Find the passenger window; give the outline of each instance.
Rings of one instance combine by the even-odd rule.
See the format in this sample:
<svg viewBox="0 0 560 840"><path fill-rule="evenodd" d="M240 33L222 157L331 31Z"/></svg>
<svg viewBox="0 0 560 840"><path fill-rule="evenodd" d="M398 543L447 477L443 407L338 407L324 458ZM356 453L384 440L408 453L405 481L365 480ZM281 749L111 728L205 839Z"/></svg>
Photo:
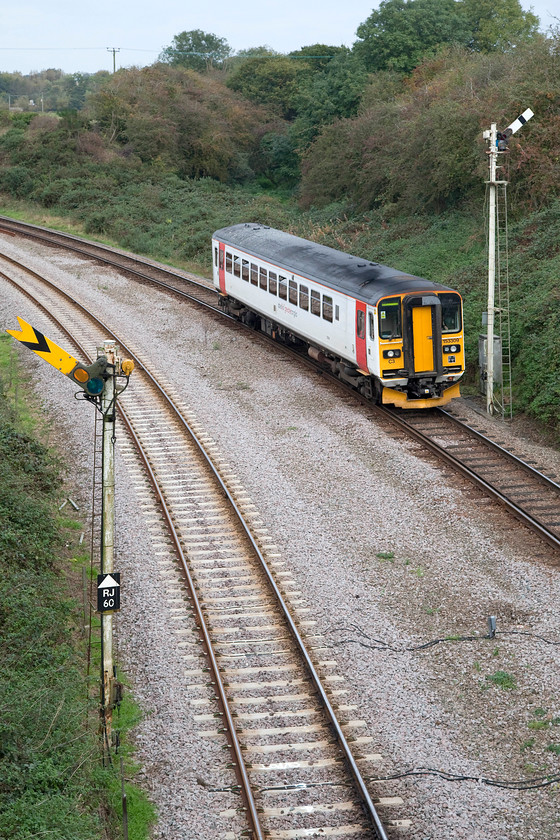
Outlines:
<svg viewBox="0 0 560 840"><path fill-rule="evenodd" d="M247 282L249 281L249 261L244 259L242 261L242 279Z"/></svg>
<svg viewBox="0 0 560 840"><path fill-rule="evenodd" d="M287 278L279 274L279 281L278 294L281 299L287 300Z"/></svg>
<svg viewBox="0 0 560 840"><path fill-rule="evenodd" d="M332 297L324 295L323 298L323 318L331 323L333 320L333 304Z"/></svg>
<svg viewBox="0 0 560 840"><path fill-rule="evenodd" d="M235 255L234 254L233 263L233 272L236 277L240 277L240 260L239 256Z"/></svg>
<svg viewBox="0 0 560 840"><path fill-rule="evenodd" d="M321 315L320 296L320 292L312 289L311 292L311 313L315 315L319 316Z"/></svg>
<svg viewBox="0 0 560 840"><path fill-rule="evenodd" d="M338 321L339 321L339 305L335 305L335 320Z"/></svg>
<svg viewBox="0 0 560 840"><path fill-rule="evenodd" d="M260 278L260 288L266 290L267 288L267 269L261 267L259 272Z"/></svg>
<svg viewBox="0 0 560 840"><path fill-rule="evenodd" d="M298 298L298 283L294 280L292 278L289 282L289 302L297 306Z"/></svg>
<svg viewBox="0 0 560 840"><path fill-rule="evenodd" d="M304 286L305 285L300 285L299 292L299 307L304 310L308 311L309 307L309 292L308 287Z"/></svg>
<svg viewBox="0 0 560 840"><path fill-rule="evenodd" d="M230 252L226 252L226 270L228 273L232 273L232 255Z"/></svg>
<svg viewBox="0 0 560 840"><path fill-rule="evenodd" d="M277 274L274 272L269 272L269 293L276 295L277 293Z"/></svg>
<svg viewBox="0 0 560 840"><path fill-rule="evenodd" d="M361 339L365 338L365 313L361 310L357 310L356 315L356 325L357 337Z"/></svg>
<svg viewBox="0 0 560 840"><path fill-rule="evenodd" d="M258 286L258 269L257 265L251 263L250 267L251 283L252 284L256 286Z"/></svg>
<svg viewBox="0 0 560 840"><path fill-rule="evenodd" d="M220 248L219 257L219 269L223 271L224 267L224 250Z"/></svg>
<svg viewBox="0 0 560 840"><path fill-rule="evenodd" d="M374 316L372 312L370 312L369 315L369 337L372 341L375 337L375 321Z"/></svg>
<svg viewBox="0 0 560 840"><path fill-rule="evenodd" d="M393 298L382 301L379 305L379 334L381 339L394 339L402 337L401 316L401 302L399 298Z"/></svg>

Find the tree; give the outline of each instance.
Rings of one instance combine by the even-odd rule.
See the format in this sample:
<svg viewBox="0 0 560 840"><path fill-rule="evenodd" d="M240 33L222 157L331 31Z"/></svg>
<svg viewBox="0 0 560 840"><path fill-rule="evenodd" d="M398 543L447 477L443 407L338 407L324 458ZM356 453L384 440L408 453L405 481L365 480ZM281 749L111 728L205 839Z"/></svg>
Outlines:
<svg viewBox="0 0 560 840"><path fill-rule="evenodd" d="M387 70L409 73L419 64L424 56L434 53L439 44L452 43L465 43L470 35L457 0L382 0L378 10L374 10L368 19L357 28L358 39L354 46L354 51L364 62L367 68L372 71Z"/></svg>
<svg viewBox="0 0 560 840"><path fill-rule="evenodd" d="M232 74L243 64L248 60L254 58L260 58L268 56L276 56L280 54L266 45L243 49L230 56L224 64L224 69L227 73Z"/></svg>
<svg viewBox="0 0 560 840"><path fill-rule="evenodd" d="M104 136L140 161L174 171L182 177L209 177L223 181L252 176L243 162L258 148L261 134L269 130L270 116L261 109L233 93L211 75L199 74L192 70L158 63L144 68L134 68L112 75L98 93L89 98L89 112ZM255 126L259 127L261 133L256 135Z"/></svg>
<svg viewBox="0 0 560 840"><path fill-rule="evenodd" d="M232 73L227 82L228 87L239 92L248 99L263 105L271 106L278 113L286 119L293 119L296 113L295 106L295 100L301 79L311 73L309 65L306 61L297 61L285 56L279 56L249 58Z"/></svg>
<svg viewBox="0 0 560 840"><path fill-rule="evenodd" d="M344 48L324 65L324 69L320 73L316 67L315 72L302 80L295 102L297 114L292 134L299 148L306 147L317 134L322 126L340 118L356 115L365 88L371 76L356 55Z"/></svg>
<svg viewBox="0 0 560 840"><path fill-rule="evenodd" d="M171 45L165 48L159 56L160 61L171 65L187 67L201 72L213 65L221 65L231 54L231 49L226 40L211 33L206 33L201 30L182 31L175 36Z"/></svg>
<svg viewBox="0 0 560 840"><path fill-rule="evenodd" d="M506 51L535 35L540 20L530 12L524 12L518 0L382 0L378 10L374 10L368 19L357 28L358 39L354 46L355 53L362 58L369 70L377 71L386 69L409 73L424 59L434 54L444 44L457 44L478 52Z"/></svg>
<svg viewBox="0 0 560 840"><path fill-rule="evenodd" d="M507 51L521 42L536 35L539 23L539 19L530 11L524 12L518 0L461 0L461 7L468 27L472 34L468 46L475 51L487 52L496 51Z"/></svg>
<svg viewBox="0 0 560 840"><path fill-rule="evenodd" d="M313 71L320 71L324 70L333 58L342 53L346 53L348 48L341 46L336 46L321 44L312 44L314 45L305 46L298 50L290 52L290 57L303 60L308 59L308 64Z"/></svg>

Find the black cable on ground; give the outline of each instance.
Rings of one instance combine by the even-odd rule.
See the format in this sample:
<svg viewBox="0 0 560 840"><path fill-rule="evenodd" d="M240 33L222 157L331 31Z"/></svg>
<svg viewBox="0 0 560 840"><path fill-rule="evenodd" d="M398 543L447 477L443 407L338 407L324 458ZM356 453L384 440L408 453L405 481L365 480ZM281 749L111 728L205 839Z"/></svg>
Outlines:
<svg viewBox="0 0 560 840"><path fill-rule="evenodd" d="M496 631L483 635L470 636L451 635L426 642L418 645L402 647L397 647L387 642L371 637L355 624L347 626L335 627L330 628L329 633L341 632L356 633L369 641L367 642L354 638L337 640L334 646L353 643L371 650L385 650L398 653L411 652L430 648L439 644L448 642L493 640L499 636L512 635L520 635L535 639L549 645L560 646L560 641L555 641L527 631L508 630L504 631Z"/></svg>
<svg viewBox="0 0 560 840"><path fill-rule="evenodd" d="M365 777L366 781L373 782L388 781L413 776L433 775L442 778L447 781L470 781L488 785L505 789L522 791L542 788L556 783L560 783L560 774L553 774L546 776L536 777L531 779L511 781L505 780L497 780L482 776L472 776L460 774L455 774L432 768L416 768L403 772L390 775L384 777L370 776Z"/></svg>

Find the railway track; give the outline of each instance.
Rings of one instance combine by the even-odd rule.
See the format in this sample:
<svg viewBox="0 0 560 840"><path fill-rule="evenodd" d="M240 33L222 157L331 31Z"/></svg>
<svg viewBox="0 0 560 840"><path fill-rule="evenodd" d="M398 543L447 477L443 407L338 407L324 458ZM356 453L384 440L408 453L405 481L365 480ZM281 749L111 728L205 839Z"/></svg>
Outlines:
<svg viewBox="0 0 560 840"><path fill-rule="evenodd" d="M135 256L107 246L90 242L69 234L62 233L38 226L12 220L6 217L0 216L0 233L28 238L48 246L62 248L86 258L95 260L105 265L130 273L137 282L150 282L163 288L168 291L173 290L185 297L217 310L218 296L211 282L189 272L165 268L151 260Z"/></svg>
<svg viewBox="0 0 560 840"><path fill-rule="evenodd" d="M170 574L169 594L183 652L187 684L198 694L192 719L201 738L220 739L229 745L235 780L231 782L232 808L221 816L231 822L233 838L246 829L245 815L253 838L291 838L322 836L383 839L411 822L398 815L404 805L399 798L373 797L361 773L377 771L383 761L354 706L345 703L346 690L322 638L315 635L308 609L245 493L177 394L161 383L162 375L150 373L136 353L90 312L40 275L10 261L10 277L2 270L2 275L37 305L84 359L95 359L95 348L109 338L116 340L125 354L135 359L134 386L121 396L120 409L130 437L124 454L150 482L152 491L145 508L162 574ZM174 577L178 567L189 589L191 620ZM243 809L236 802L238 792L242 795Z"/></svg>
<svg viewBox="0 0 560 840"><path fill-rule="evenodd" d="M455 409L407 412L376 406L373 411L377 416L382 415L476 485L481 490L500 504L555 549L560 549L560 486L554 480L461 420ZM0 217L0 231L27 236L52 245L60 246L131 273L142 281L155 283L168 292L177 294L205 307L221 317L230 319L217 307L218 296L209 282L189 273L163 269L149 260L144 260L95 243L86 242L80 238ZM297 351L282 345L283 352L293 354L315 369L322 369L319 364ZM371 409L371 403L323 370L323 375L354 395ZM262 339L275 343L260 333Z"/></svg>
<svg viewBox="0 0 560 840"><path fill-rule="evenodd" d="M376 406L373 410L375 416L383 416L477 486L482 491L501 505L555 549L560 549L560 486L556 481L461 420L452 405L448 411L442 410L407 412ZM155 283L167 291L177 294L201 305L223 318L228 318L217 305L218 297L210 282L189 273L163 269L149 260L145 260L75 237L0 217L0 231L27 236L49 244L63 247L131 273L140 280ZM296 350L282 345L283 352L295 355L312 368L321 370L321 365ZM322 369L323 375L371 408L371 403ZM259 333L263 341L276 342Z"/></svg>
<svg viewBox="0 0 560 840"><path fill-rule="evenodd" d="M550 476L546 475L454 414L458 410L452 407L449 411L441 409L418 412L410 411L403 417L390 410L383 410L393 423L397 423L408 435L412 435L440 459L462 474L557 550L560 549L560 485Z"/></svg>

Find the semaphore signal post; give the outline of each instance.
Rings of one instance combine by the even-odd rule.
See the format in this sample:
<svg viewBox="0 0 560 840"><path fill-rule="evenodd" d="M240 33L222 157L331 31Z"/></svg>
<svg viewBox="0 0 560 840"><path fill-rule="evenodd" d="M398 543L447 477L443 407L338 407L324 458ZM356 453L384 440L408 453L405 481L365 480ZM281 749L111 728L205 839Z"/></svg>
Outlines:
<svg viewBox="0 0 560 840"><path fill-rule="evenodd" d="M118 397L127 386L134 364L131 360L120 360L118 347L114 341L107 341L97 351L98 355L96 361L90 364L81 363L50 339L19 317L20 331L7 329L7 332L77 384L81 390L75 395L93 404L102 416L102 520L100 554L101 566L97 582L97 606L101 622L101 693L100 714L104 753L111 748L112 714L116 698L116 685L113 660L113 613L120 608L120 574L114 571L115 521L115 436L116 405ZM116 380L125 378L125 383L119 387Z"/></svg>
<svg viewBox="0 0 560 840"><path fill-rule="evenodd" d="M489 178L487 182L489 188L488 217L488 290L486 356L486 405L488 414L495 414L497 408L494 390L494 385L497 380L495 361L495 327L496 313L500 314L500 324L507 323L507 345L509 354L509 294L505 294L506 301L500 297L498 308L495 299L497 271L499 279L500 265L500 217L497 198L499 186L503 188L503 222L505 238L506 260L507 266L507 227L506 194L507 180L497 178L498 158L508 151L509 138L534 116L533 112L529 107L501 133L494 122L489 129L483 132L483 139L490 141L487 151L489 162ZM505 417L505 405L503 369L503 358L500 362L499 380L501 391L500 413ZM504 336L501 329L500 344L503 353ZM511 394L509 409L511 415Z"/></svg>

